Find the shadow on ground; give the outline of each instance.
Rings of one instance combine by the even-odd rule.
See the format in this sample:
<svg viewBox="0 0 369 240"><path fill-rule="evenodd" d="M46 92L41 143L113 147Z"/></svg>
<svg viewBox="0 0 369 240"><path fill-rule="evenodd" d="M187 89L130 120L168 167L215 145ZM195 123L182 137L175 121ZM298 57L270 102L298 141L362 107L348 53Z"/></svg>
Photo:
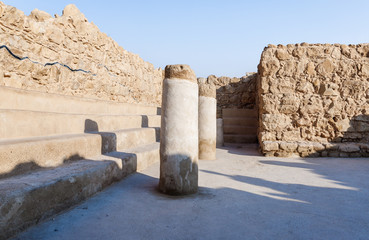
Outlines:
<svg viewBox="0 0 369 240"><path fill-rule="evenodd" d="M229 154L222 148L219 152L217 161L200 162L200 188L197 194L179 197L167 196L156 191L158 180L158 164L141 173L137 173L116 184L69 212L52 221L36 227L23 235L18 239L119 239L122 235L129 239L369 239L369 204L367 200L369 193L369 162L365 159L348 160L344 159L311 159L257 158L237 154ZM227 149L231 152L239 150Z"/></svg>

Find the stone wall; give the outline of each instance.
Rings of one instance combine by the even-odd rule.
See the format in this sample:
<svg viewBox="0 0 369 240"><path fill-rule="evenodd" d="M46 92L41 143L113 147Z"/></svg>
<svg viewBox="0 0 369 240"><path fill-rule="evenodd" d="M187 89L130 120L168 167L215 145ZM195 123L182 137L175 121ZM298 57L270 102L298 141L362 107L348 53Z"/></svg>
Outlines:
<svg viewBox="0 0 369 240"><path fill-rule="evenodd" d="M162 69L154 69L153 65L144 61L137 55L126 51L107 35L99 31L98 27L91 22L88 22L84 15L73 5L68 5L64 10L62 16L51 17L48 13L35 9L29 16L25 16L23 12L15 8L4 4L0 2L0 57L0 86L6 86L24 89L36 90L46 92L131 103L139 103L158 106L161 104L161 97L163 74Z"/></svg>
<svg viewBox="0 0 369 240"><path fill-rule="evenodd" d="M222 118L222 109L227 108L244 108L251 109L255 108L256 100L255 101L256 93L256 87L257 73L247 73L246 75L240 78L221 77L217 77L214 75L210 75L207 79L207 83L215 85L216 89L217 111L217 118Z"/></svg>
<svg viewBox="0 0 369 240"><path fill-rule="evenodd" d="M259 141L264 155L287 156L291 155L310 156L337 156L348 157L369 156L369 95L369 44L350 45L310 44L303 43L294 45L278 46L270 45L263 50L258 70Z"/></svg>

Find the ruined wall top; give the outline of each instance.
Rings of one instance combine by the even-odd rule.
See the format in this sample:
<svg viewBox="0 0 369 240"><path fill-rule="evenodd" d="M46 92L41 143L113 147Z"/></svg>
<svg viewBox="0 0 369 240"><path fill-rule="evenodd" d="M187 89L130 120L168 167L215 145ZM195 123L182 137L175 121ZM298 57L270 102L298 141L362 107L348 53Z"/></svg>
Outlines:
<svg viewBox="0 0 369 240"><path fill-rule="evenodd" d="M102 33L94 23L88 21L86 17L72 4L65 7L62 16L55 15L55 18L43 11L36 9L28 16L16 8L0 2L0 46L4 45L19 59L15 58L4 48L0 49L0 86L6 86L76 96L132 103L140 103L159 106L161 102L161 86L164 74L162 69L155 69L152 64L144 61L136 54L131 53L125 50L104 33ZM84 70L82 71L70 71L72 70Z"/></svg>

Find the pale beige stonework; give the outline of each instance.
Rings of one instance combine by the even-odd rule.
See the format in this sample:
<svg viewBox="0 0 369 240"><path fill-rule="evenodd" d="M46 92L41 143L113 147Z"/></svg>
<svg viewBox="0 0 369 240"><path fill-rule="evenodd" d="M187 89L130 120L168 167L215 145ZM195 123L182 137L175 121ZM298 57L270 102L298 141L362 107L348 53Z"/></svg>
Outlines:
<svg viewBox="0 0 369 240"><path fill-rule="evenodd" d="M107 35L99 31L98 27L87 19L74 5L66 5L62 16L51 17L48 13L35 9L29 16L17 9L0 2L0 45L6 45L16 56L28 58L41 64L36 64L26 59L21 61L11 56L4 48L0 49L0 86L5 86L45 92L130 103L139 103L160 106L163 75L163 70L154 68L152 64L144 61L137 55L126 51ZM78 71L72 72L67 68L59 65L43 66L43 64L57 62L67 65L73 69L82 69L90 73Z"/></svg>
<svg viewBox="0 0 369 240"><path fill-rule="evenodd" d="M304 43L293 45L270 45L263 51L258 69L259 127L259 140L263 153L267 155L286 156L297 154L301 156L335 156L348 157L369 156L367 144L369 137L369 44L350 45L330 44L308 44Z"/></svg>
<svg viewBox="0 0 369 240"><path fill-rule="evenodd" d="M216 90L217 110L217 118L222 118L222 109L228 108L251 109L255 108L256 104L256 94L257 92L256 87L257 73L247 73L246 75L240 78L234 77L233 78L224 76L220 77L216 77L215 75L209 75L205 82L208 84L215 86Z"/></svg>
<svg viewBox="0 0 369 240"><path fill-rule="evenodd" d="M198 87L194 73L188 65L168 65L165 70L166 75L163 84L163 93L161 119L160 144L160 173L159 190L167 194L176 195L183 195L197 192L198 186L198 91Z"/></svg>
<svg viewBox="0 0 369 240"><path fill-rule="evenodd" d="M199 87L199 105L198 109L199 115L199 159L204 160L216 160L216 146L217 134L216 113L216 109L217 103L215 98L216 96L216 90L214 85L207 84L203 78L198 79Z"/></svg>

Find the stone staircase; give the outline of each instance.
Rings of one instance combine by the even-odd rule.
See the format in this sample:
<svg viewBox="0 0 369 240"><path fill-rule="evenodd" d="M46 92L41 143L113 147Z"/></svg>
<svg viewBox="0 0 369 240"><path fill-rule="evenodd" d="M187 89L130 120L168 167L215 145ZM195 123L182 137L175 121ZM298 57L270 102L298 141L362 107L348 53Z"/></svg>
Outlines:
<svg viewBox="0 0 369 240"><path fill-rule="evenodd" d="M105 187L136 171L140 171L159 160L159 149L160 109L153 107L79 98L4 87L0 87L0 239L5 239L26 228L65 209L91 196Z"/></svg>
<svg viewBox="0 0 369 240"><path fill-rule="evenodd" d="M225 146L234 146L251 143L257 143L257 129L258 125L257 112L255 109L232 109L228 108L222 110L223 121L224 143Z"/></svg>

